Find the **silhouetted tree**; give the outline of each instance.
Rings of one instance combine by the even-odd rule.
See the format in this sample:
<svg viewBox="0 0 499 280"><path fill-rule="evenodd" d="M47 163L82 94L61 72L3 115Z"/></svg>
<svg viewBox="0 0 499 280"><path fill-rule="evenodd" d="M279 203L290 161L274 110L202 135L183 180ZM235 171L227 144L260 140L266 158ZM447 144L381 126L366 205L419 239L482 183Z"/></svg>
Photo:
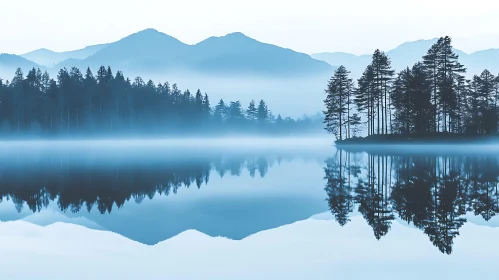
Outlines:
<svg viewBox="0 0 499 280"><path fill-rule="evenodd" d="M257 118L257 111L256 106L254 100L252 100L249 105L246 111L246 113L248 120L253 121L255 121Z"/></svg>
<svg viewBox="0 0 499 280"><path fill-rule="evenodd" d="M351 81L348 77L349 72L344 66L340 66L335 72L333 77L331 78L325 91L327 95L324 101L326 109L324 112L325 116L326 131L335 134L337 139L342 140L343 138L343 127L348 119L345 115L348 108L351 89Z"/></svg>
<svg viewBox="0 0 499 280"><path fill-rule="evenodd" d="M377 49L372 56L372 60L358 80L355 90L344 90L348 88L354 89L354 85L348 78L346 69L340 66L327 84L324 115L325 130L336 135L337 140L352 137L350 126L353 120L349 114L365 117L364 121L367 125L367 135L384 134L409 134L419 135L443 132L449 134L491 134L499 131L499 110L497 105L499 98L499 79L487 70L483 71L480 76L475 75L469 82L464 76L466 69L459 61L459 57L452 47L452 39L447 36L438 39L422 58L422 62L418 62L412 68L402 69L394 80L390 60L385 53Z"/></svg>

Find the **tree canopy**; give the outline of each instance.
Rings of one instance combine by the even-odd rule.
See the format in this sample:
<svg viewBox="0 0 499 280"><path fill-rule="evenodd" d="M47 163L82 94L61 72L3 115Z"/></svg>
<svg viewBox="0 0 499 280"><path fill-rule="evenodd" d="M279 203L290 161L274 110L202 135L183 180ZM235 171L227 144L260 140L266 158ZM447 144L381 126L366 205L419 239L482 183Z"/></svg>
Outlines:
<svg viewBox="0 0 499 280"><path fill-rule="evenodd" d="M459 61L459 56L453 51L451 38L447 36L439 39L415 65L402 70L396 75L386 54L379 50L374 51L371 62L357 82L355 88L350 91L343 89L349 80L348 71L343 65L337 69L327 86L325 104L325 129L329 132L335 134L337 139L350 138L353 132L365 130L367 135L447 133L462 134L491 134L499 132L499 111L497 106L499 95L499 78L486 70L470 79L465 78L466 69ZM353 94L354 108L346 107Z"/></svg>

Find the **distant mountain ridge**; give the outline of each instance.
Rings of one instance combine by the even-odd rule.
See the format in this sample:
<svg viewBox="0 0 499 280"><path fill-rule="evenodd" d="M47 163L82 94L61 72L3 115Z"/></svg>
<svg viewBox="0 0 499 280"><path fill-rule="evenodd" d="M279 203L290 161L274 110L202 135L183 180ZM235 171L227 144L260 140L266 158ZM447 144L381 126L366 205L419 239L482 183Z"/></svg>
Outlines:
<svg viewBox="0 0 499 280"><path fill-rule="evenodd" d="M44 67L33 62L20 56L15 55L11 54L0 54L0 78L6 79L10 79L14 74L15 69L19 68L23 69L27 69L36 68L45 69ZM8 76L2 76L3 73L8 73Z"/></svg>
<svg viewBox="0 0 499 280"><path fill-rule="evenodd" d="M239 32L232 33L218 37L213 36L193 45L188 45L173 37L153 29L149 28L130 35L115 42L90 46L78 50L63 52L56 52L46 49L39 49L20 56L34 63L18 59L23 69L31 67L45 67L56 70L64 67L69 68L75 66L83 69L89 67L94 70L101 65L109 65L113 68L139 75L145 72L149 73L164 72L177 72L193 73L203 75L237 75L278 76L329 74L339 65L345 65L352 73L352 78L358 78L370 62L371 54L361 55L360 56L342 52L320 53L309 55L273 45L260 42ZM438 39L434 38L429 40L421 40L404 43L386 53L391 59L393 67L397 72L416 63ZM499 73L499 49L489 49L468 54L455 48L456 53L460 56L460 60L468 69L469 74L478 74L484 69L488 69L494 73ZM13 57L7 60L4 56L0 61L0 69L7 70L13 67Z"/></svg>
<svg viewBox="0 0 499 280"><path fill-rule="evenodd" d="M84 59L92 55L103 48L107 46L107 44L100 44L96 45L88 46L82 49L70 51L60 52L55 52L44 48L40 49L21 55L21 56L38 64L48 67L53 67L57 64L65 60L70 59Z"/></svg>
<svg viewBox="0 0 499 280"><path fill-rule="evenodd" d="M335 68L319 60L313 59L308 55L258 41L238 32L219 37L211 37L195 45L188 45L173 37L153 29L147 29L128 36L116 42L108 44L87 58L80 60L66 60L56 66L58 68L76 66L85 68L89 66L93 68L103 65L110 65L117 69L141 71L190 72L199 74L246 75L271 75L284 76L300 74L307 75L329 73Z"/></svg>
<svg viewBox="0 0 499 280"><path fill-rule="evenodd" d="M56 71L64 67L69 68L74 66L84 70L88 67L95 70L102 65L139 75L145 75L145 73L170 72L181 72L205 75L230 75L273 76L318 75L330 74L335 68L321 60L317 60L306 54L258 41L239 32L232 33L218 37L213 36L193 45L186 44L171 36L153 29L149 28L130 35L112 43L89 46L79 50L63 52L56 52L46 49L39 49L19 56L36 64ZM4 64L0 60L0 67Z"/></svg>
<svg viewBox="0 0 499 280"><path fill-rule="evenodd" d="M402 70L407 67L412 67L417 61L422 61L422 57L433 44L437 42L438 38L427 40L421 40L404 43L386 53L391 60L392 66L397 72ZM485 68L494 73L499 73L499 49L489 49L468 54L458 49L454 48L455 53L459 55L459 60L467 69L468 75L480 74ZM310 56L316 59L321 60L335 66L343 65L352 72L352 78L357 79L362 73L371 61L371 54L357 56L352 54L336 52L326 53L315 53Z"/></svg>
<svg viewBox="0 0 499 280"><path fill-rule="evenodd" d="M214 102L221 100L239 100L243 105L253 100L265 99L270 106L280 113L295 117L305 114L314 114L321 109L323 87L336 68L323 61L315 59L306 54L258 41L238 32L216 37L210 37L194 45L186 44L173 37L153 29L146 29L110 43L75 51L79 56L70 57L51 67L44 67L55 80L61 68L77 67L84 73L88 66L96 76L99 66L110 66L115 74L119 69L127 77L133 79L138 76L147 81L175 83L181 87L193 90L199 89L210 94ZM17 67L21 67L26 75L31 68L41 66L33 62L23 63L30 61L20 56L13 56L19 58L19 63L0 64L0 77L11 80ZM54 57L37 57L37 62L44 63L54 61ZM51 51L42 50L25 56L42 54L55 55ZM55 56L59 61L62 57L56 54ZM64 51L64 55L72 54ZM285 95L287 100L283 101Z"/></svg>

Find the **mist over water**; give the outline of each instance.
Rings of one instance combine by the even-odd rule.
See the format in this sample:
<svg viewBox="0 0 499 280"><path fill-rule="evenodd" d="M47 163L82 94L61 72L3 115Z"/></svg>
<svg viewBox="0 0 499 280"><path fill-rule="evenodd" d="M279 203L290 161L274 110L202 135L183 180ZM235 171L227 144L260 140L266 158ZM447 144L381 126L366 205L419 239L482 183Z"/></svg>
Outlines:
<svg viewBox="0 0 499 280"><path fill-rule="evenodd" d="M95 151L99 153L107 151L119 151L125 155L133 155L136 151L140 151L143 156L154 156L166 152L174 151L179 154L187 156L191 154L200 155L204 153L219 152L258 152L272 150L279 151L296 152L325 150L332 149L333 145L333 141L328 137L316 136L318 137L212 137L204 138L200 137L178 138L151 138L147 139L139 138L112 138L82 139L52 140L36 140L31 139L21 140L6 140L0 141L0 151L5 152L27 153L27 150L44 152L67 151L77 152L82 150L89 151Z"/></svg>

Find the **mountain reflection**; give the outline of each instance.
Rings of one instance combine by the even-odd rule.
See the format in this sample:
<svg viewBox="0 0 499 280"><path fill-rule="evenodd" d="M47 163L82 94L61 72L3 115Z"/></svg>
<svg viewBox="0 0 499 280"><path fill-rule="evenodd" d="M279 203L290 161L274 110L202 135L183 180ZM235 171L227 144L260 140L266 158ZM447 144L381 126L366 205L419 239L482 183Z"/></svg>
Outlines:
<svg viewBox="0 0 499 280"><path fill-rule="evenodd" d="M499 157L489 154L395 154L391 152L350 152L339 150L324 162L324 174L327 205L322 201L324 194L320 181L320 167L326 158L323 154L271 153L231 153L215 152L204 154L177 152L135 153L131 151L105 154L81 150L74 152L0 152L0 202L10 200L19 213L29 210L35 214L54 205L62 212L83 216L93 213L91 219L98 220L119 209L128 203L139 204L148 199L176 194L184 188L206 188L211 179L215 181L226 176L265 177L270 171L285 172L278 176L268 176L263 183L273 187L252 189L252 182L242 180L239 189L226 188L213 197L205 196L182 209L178 208L184 201L161 201L158 208L141 206L140 215L159 213L157 218L144 221L137 218L136 222L156 235L133 231L119 220L113 223L123 211L115 213L111 219L102 222L117 231L148 244L154 244L175 235L184 230L196 227L215 236L227 236L240 239L257 232L301 220L329 209L334 219L343 227L349 222L352 215L360 214L372 229L376 240L386 236L397 218L420 229L441 252L451 254L454 241L469 214L480 216L487 222L499 212ZM301 164L288 164L284 170L272 169L273 165L286 161L291 162L297 159L316 162L311 165ZM160 228L155 226L161 220L169 220L168 225ZM207 220L206 211L211 211L211 220ZM210 188L221 187L215 182ZM295 176L288 176L289 172L296 172ZM246 218L240 223L243 212ZM175 220L188 219L173 224Z"/></svg>
<svg viewBox="0 0 499 280"><path fill-rule="evenodd" d="M491 155L439 155L417 154L392 155L380 153L353 153L340 150L332 157L327 160L324 167L329 208L335 219L342 226L349 222L349 217L356 208L373 230L375 238L379 239L387 234L396 216L422 230L442 253L451 254L454 238L459 235L459 230L467 220L463 217L468 213L481 216L488 222L499 210L499 195L498 191L499 173L499 157Z"/></svg>

